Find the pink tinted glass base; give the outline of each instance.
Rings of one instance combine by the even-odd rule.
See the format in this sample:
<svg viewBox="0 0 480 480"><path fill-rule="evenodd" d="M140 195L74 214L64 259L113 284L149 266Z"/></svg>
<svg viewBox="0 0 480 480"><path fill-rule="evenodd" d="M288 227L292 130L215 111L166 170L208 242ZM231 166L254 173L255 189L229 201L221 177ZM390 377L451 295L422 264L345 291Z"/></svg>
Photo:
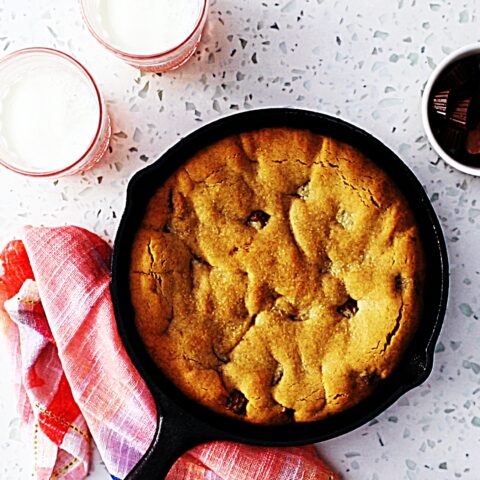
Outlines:
<svg viewBox="0 0 480 480"><path fill-rule="evenodd" d="M87 156L85 162L75 167L74 169L66 171L63 175L69 175L86 172L100 162L107 152L109 147L112 135L112 130L110 118L107 113L106 117L105 124L102 131L99 136L98 142L95 146Z"/></svg>
<svg viewBox="0 0 480 480"><path fill-rule="evenodd" d="M189 61L196 51L201 40L201 36L195 45L185 54L181 57L177 58L166 63L163 62L157 65L147 66L133 62L129 61L128 63L133 67L145 72L150 73L163 73L174 70L178 69Z"/></svg>

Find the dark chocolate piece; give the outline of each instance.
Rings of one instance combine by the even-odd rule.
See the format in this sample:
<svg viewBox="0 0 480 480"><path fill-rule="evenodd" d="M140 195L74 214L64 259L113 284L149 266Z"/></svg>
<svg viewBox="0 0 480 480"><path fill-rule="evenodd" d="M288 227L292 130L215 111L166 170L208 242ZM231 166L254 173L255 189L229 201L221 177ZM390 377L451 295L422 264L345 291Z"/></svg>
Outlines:
<svg viewBox="0 0 480 480"><path fill-rule="evenodd" d="M226 408L234 413L238 415L246 415L246 408L248 403L247 399L243 393L237 390L233 390L228 397L226 403Z"/></svg>
<svg viewBox="0 0 480 480"><path fill-rule="evenodd" d="M260 230L266 226L270 218L270 215L263 211L259 210L253 212L250 216L247 221L247 224L257 229L258 230Z"/></svg>
<svg viewBox="0 0 480 480"><path fill-rule="evenodd" d="M337 312L346 318L353 318L358 311L359 310L358 306L357 301L350 297L349 297L345 303L337 308Z"/></svg>
<svg viewBox="0 0 480 480"><path fill-rule="evenodd" d="M452 106L451 111L449 115L449 120L458 127L459 127L465 130L469 130L473 128L476 123L478 118L478 114L476 106L476 103L472 97L456 101Z"/></svg>
<svg viewBox="0 0 480 480"><path fill-rule="evenodd" d="M451 87L456 88L462 88L478 79L479 73L478 66L471 60L464 59L455 64L446 75L445 80L445 84Z"/></svg>
<svg viewBox="0 0 480 480"><path fill-rule="evenodd" d="M480 154L480 125L478 125L475 129L469 132L468 135L466 142L466 149L468 153L472 155L476 155Z"/></svg>
<svg viewBox="0 0 480 480"><path fill-rule="evenodd" d="M434 95L432 105L435 112L442 116L446 117L450 106L452 101L452 89L448 89L440 92Z"/></svg>
<svg viewBox="0 0 480 480"><path fill-rule="evenodd" d="M442 146L452 154L457 155L462 154L465 148L466 132L453 127L448 126L443 130L442 139Z"/></svg>

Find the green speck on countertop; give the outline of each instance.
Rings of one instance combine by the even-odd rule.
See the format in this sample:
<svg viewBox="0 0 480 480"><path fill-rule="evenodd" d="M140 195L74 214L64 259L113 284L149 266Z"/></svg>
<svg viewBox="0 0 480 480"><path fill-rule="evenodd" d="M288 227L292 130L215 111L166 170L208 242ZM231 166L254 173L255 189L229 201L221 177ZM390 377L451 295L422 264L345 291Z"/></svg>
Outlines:
<svg viewBox="0 0 480 480"><path fill-rule="evenodd" d="M435 69L437 65L431 56L427 56L427 62L430 68L433 70Z"/></svg>
<svg viewBox="0 0 480 480"><path fill-rule="evenodd" d="M439 464L439 469L446 470L447 470L447 462L443 462Z"/></svg>
<svg viewBox="0 0 480 480"><path fill-rule="evenodd" d="M436 201L438 201L439 197L439 193L435 192L436 193L433 193L430 199L432 203Z"/></svg>
<svg viewBox="0 0 480 480"><path fill-rule="evenodd" d="M464 10L460 12L459 17L459 23L467 23L469 20L469 14L467 10Z"/></svg>
<svg viewBox="0 0 480 480"><path fill-rule="evenodd" d="M469 220L473 221L478 217L480 216L480 209L475 208L471 208L468 210L468 214Z"/></svg>
<svg viewBox="0 0 480 480"><path fill-rule="evenodd" d="M352 458L356 457L361 456L361 454L357 452L347 452L346 454L345 452L345 457L348 458Z"/></svg>
<svg viewBox="0 0 480 480"><path fill-rule="evenodd" d="M405 461L408 468L408 469L413 470L415 470L416 466L416 462L412 461L414 460L406 459L406 461Z"/></svg>
<svg viewBox="0 0 480 480"><path fill-rule="evenodd" d="M435 349L435 353L441 353L445 351L445 347L443 343L441 342L439 342L436 347Z"/></svg>
<svg viewBox="0 0 480 480"><path fill-rule="evenodd" d="M147 94L149 90L149 81L147 81L143 88L138 92L138 96L141 98L146 98Z"/></svg>
<svg viewBox="0 0 480 480"><path fill-rule="evenodd" d="M468 361L469 360L464 360L462 364L462 365L464 368L472 370L475 374L479 374L480 372L480 365L476 363Z"/></svg>
<svg viewBox="0 0 480 480"><path fill-rule="evenodd" d="M460 347L461 346L461 342L459 341L450 341L450 346L453 351L457 351Z"/></svg>
<svg viewBox="0 0 480 480"><path fill-rule="evenodd" d="M476 427L480 427L480 417L474 416L472 419L471 423Z"/></svg>
<svg viewBox="0 0 480 480"><path fill-rule="evenodd" d="M375 31L373 37L375 38L379 38L383 40L387 39L389 35L387 32L377 31L379 30Z"/></svg>
<svg viewBox="0 0 480 480"><path fill-rule="evenodd" d="M448 196L458 196L460 193L458 189L453 187L446 187L445 191Z"/></svg>
<svg viewBox="0 0 480 480"><path fill-rule="evenodd" d="M417 53L412 52L407 55L407 59L409 60L410 64L410 66L415 66L418 62L419 57Z"/></svg>
<svg viewBox="0 0 480 480"><path fill-rule="evenodd" d="M464 315L468 317L471 317L473 314L474 313L470 305L465 303L462 303L459 307L459 308L463 314Z"/></svg>

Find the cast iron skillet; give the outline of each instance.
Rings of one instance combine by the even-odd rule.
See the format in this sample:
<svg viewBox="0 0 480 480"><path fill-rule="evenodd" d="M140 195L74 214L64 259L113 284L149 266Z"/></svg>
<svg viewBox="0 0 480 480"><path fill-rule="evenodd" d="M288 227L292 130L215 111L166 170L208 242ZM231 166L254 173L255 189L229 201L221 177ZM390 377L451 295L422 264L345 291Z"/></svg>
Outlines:
<svg viewBox="0 0 480 480"><path fill-rule="evenodd" d="M153 164L136 174L129 184L126 207L117 235L114 247L111 288L119 332L129 355L153 394L158 408L159 420L154 441L149 450L128 479L163 479L175 461L186 451L196 445L213 440L229 440L253 445L274 446L293 446L323 441L348 432L364 424L382 412L406 392L424 382L431 372L435 344L441 329L448 296L448 258L440 225L426 194L416 177L394 153L379 141L360 129L345 122L319 113L285 108L250 111L219 120L198 130L183 139ZM149 200L162 183L184 162L199 150L226 136L267 127L290 127L310 130L348 143L360 150L387 172L398 185L408 200L419 225L427 262L424 302L425 306L419 329L402 362L392 375L380 385L374 394L355 407L326 419L306 424L292 424L281 426L257 426L230 419L216 414L185 397L162 373L153 363L140 340L134 325L134 313L130 302L129 279L130 254L135 233L139 227Z"/></svg>

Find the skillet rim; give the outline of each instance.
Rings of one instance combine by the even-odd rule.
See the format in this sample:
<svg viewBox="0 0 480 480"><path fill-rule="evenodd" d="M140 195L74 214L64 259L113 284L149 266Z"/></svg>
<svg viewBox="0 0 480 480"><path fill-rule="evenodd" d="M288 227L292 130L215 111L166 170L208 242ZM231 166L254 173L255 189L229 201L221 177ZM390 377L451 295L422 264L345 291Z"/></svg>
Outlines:
<svg viewBox="0 0 480 480"><path fill-rule="evenodd" d="M287 108L268 108L247 111L222 118L206 125L184 137L152 164L135 174L128 186L126 206L117 232L112 259L112 273L111 292L120 336L129 356L152 392L160 414L172 408L195 418L199 437L214 439L222 437L254 445L282 446L315 443L336 437L360 427L384 411L408 391L424 382L432 371L435 343L439 336L447 305L449 278L447 249L440 224L426 193L417 178L396 154L380 141L360 128L337 118L307 110ZM309 130L345 141L362 152L388 173L406 197L417 219L421 232L427 264L425 304L419 328L399 365L390 377L383 381L380 388L360 404L326 419L302 424L296 423L279 426L267 426L255 425L221 416L189 399L173 385L153 363L134 328L133 311L129 298L129 260L132 241L143 216L138 212L145 209L151 196L168 177L195 152L215 141L231 134L277 126L281 126ZM428 328L424 327L424 317L429 317Z"/></svg>

